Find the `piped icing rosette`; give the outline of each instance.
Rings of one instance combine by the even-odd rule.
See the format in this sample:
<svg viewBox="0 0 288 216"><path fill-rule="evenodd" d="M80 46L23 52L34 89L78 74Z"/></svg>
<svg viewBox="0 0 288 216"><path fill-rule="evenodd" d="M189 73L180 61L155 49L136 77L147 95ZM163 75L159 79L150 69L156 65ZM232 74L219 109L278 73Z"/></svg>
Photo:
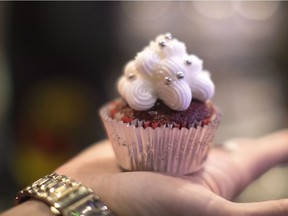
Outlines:
<svg viewBox="0 0 288 216"><path fill-rule="evenodd" d="M182 111L187 109L194 98L204 102L212 98L215 88L208 71L203 70L203 61L196 56L187 54L185 44L174 38L169 33L167 34L158 36L155 41L150 42L149 46L145 47L143 51L138 53L135 59L127 63L124 70L124 75L118 80L118 90L120 94L126 101L130 107L136 110L147 110L153 107L158 99L162 101L173 110Z"/></svg>

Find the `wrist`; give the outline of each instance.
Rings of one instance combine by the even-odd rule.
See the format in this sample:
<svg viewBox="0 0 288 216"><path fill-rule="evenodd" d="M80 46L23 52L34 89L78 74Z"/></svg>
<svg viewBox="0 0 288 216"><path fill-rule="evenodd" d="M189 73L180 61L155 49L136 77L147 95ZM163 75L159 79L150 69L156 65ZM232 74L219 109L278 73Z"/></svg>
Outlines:
<svg viewBox="0 0 288 216"><path fill-rule="evenodd" d="M37 200L33 200L31 199L26 202L22 203L22 204L10 209L5 212L0 216L19 216L28 215L47 216L56 216L50 211L49 206L42 202Z"/></svg>
<svg viewBox="0 0 288 216"><path fill-rule="evenodd" d="M15 204L19 204L31 199L40 201L46 204L54 215L60 215L65 216L77 214L81 215L85 215L114 216L107 207L93 191L92 189L88 187L83 185L79 182L66 176L53 173L39 179L19 192L15 200Z"/></svg>

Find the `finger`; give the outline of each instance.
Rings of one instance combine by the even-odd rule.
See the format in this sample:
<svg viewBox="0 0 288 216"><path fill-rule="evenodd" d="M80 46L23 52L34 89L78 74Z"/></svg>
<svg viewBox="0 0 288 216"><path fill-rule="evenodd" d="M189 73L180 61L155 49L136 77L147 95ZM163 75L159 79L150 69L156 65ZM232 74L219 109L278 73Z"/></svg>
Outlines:
<svg viewBox="0 0 288 216"><path fill-rule="evenodd" d="M212 180L207 179L208 183L210 180L214 192L228 199L231 199L238 195L244 188L262 174L274 166L283 162L288 162L288 130L282 130L257 139L240 139L229 141L224 148L214 148L208 158L207 162L206 169L209 174L208 177L213 176Z"/></svg>
<svg viewBox="0 0 288 216"><path fill-rule="evenodd" d="M280 200L275 200L262 202L254 203L234 203L236 212L235 216L236 215L263 216L287 216L288 214L288 199L284 199Z"/></svg>
<svg viewBox="0 0 288 216"><path fill-rule="evenodd" d="M240 169L241 173L247 173L245 175L247 183L249 183L254 180L268 170L273 167L279 164L284 162L288 162L288 130L282 130L257 139L255 142L249 143L250 142L243 143L240 147L238 151L231 155L234 163L236 163Z"/></svg>
<svg viewBox="0 0 288 216"><path fill-rule="evenodd" d="M256 142L251 142L247 141L239 145L240 148L235 152L234 156L235 160L241 160L243 165L247 166L251 166L251 164L256 164L258 169L260 164L265 169L270 168L275 165L284 162L288 162L288 130L283 130L281 131L275 132L265 136L259 138L254 141Z"/></svg>

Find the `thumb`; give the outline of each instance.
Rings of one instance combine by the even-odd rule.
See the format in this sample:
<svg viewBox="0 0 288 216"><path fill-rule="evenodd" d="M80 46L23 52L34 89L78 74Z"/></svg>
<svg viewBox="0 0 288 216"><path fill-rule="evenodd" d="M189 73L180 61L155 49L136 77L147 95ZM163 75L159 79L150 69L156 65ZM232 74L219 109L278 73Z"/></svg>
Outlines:
<svg viewBox="0 0 288 216"><path fill-rule="evenodd" d="M251 203L234 203L236 211L240 213L236 215L253 216L287 216L288 214L288 199L283 199L279 200L273 200L261 202Z"/></svg>

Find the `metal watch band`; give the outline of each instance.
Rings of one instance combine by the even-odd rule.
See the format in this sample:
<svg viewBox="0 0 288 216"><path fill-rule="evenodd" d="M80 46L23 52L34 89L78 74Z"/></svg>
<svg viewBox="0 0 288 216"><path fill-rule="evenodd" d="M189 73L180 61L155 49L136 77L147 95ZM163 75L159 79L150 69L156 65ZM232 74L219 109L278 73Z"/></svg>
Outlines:
<svg viewBox="0 0 288 216"><path fill-rule="evenodd" d="M19 192L16 197L15 202L16 205L21 203L30 199L35 199L40 200L44 202L49 205L51 210L55 215L70 216L114 216L104 203L94 193L91 189L83 185L79 182L71 179L66 176L53 173L41 178Z"/></svg>

